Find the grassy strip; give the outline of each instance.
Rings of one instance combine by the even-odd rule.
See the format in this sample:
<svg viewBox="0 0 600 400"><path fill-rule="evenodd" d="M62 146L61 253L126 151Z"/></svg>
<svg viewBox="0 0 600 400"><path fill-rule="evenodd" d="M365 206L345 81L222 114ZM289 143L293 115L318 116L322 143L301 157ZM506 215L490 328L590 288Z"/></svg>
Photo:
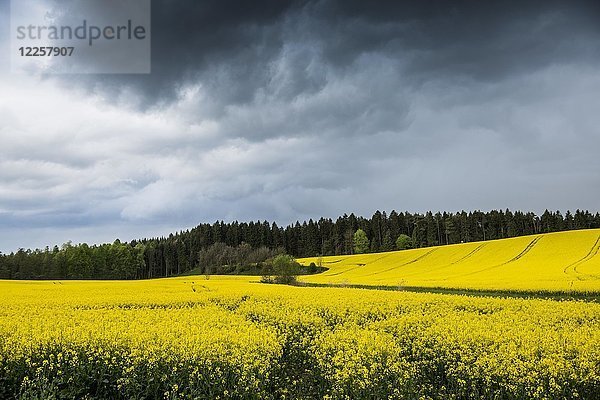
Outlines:
<svg viewBox="0 0 600 400"><path fill-rule="evenodd" d="M479 297L530 298L566 301L580 300L594 302L600 302L600 293L596 292L578 292L556 291L538 291L516 290L498 290L476 289L461 289L455 288L433 287L387 285L344 284L298 282L295 286L314 287L344 288L395 291L399 291L423 293L430 293L460 295Z"/></svg>

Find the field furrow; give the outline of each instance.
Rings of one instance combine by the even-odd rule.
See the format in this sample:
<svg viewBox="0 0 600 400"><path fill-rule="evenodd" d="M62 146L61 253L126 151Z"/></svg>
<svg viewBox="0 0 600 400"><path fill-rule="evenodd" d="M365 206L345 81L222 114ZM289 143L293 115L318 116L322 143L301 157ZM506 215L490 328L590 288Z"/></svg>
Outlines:
<svg viewBox="0 0 600 400"><path fill-rule="evenodd" d="M532 291L600 292L600 229L562 232L473 243L469 243L375 254L366 254L347 256L323 257L323 262L330 270L326 273L301 278L306 282L324 284L349 284L383 286L428 287L462 289ZM299 261L305 264L316 260L308 257ZM388 255L382 259L382 254Z"/></svg>

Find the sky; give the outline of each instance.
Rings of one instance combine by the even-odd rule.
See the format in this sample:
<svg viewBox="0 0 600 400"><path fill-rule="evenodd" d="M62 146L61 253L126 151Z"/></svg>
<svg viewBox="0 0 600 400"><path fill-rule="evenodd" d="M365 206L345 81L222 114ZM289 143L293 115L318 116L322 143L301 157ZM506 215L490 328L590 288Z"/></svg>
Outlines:
<svg viewBox="0 0 600 400"><path fill-rule="evenodd" d="M506 4L495 2L307 0L297 1L152 1L152 73L79 75L11 74L9 58L10 2L0 0L0 251L50 246L68 241L98 243L166 235L204 222L266 220L280 224L352 213L369 216L377 210L412 212L507 209L530 211L581 209L600 211L600 7L592 2L531 1Z"/></svg>

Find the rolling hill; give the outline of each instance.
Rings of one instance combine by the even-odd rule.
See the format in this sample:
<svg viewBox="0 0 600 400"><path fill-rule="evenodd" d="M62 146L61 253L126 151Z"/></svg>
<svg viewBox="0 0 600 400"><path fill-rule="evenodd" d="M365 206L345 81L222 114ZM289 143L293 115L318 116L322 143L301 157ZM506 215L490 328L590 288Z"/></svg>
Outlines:
<svg viewBox="0 0 600 400"><path fill-rule="evenodd" d="M321 259L322 266L327 267L328 271L317 275L302 277L303 281L312 283L441 288L491 290L600 292L600 229L589 229L527 236L483 242L477 242L390 252L344 256L328 256ZM299 259L300 264L319 263L318 258Z"/></svg>

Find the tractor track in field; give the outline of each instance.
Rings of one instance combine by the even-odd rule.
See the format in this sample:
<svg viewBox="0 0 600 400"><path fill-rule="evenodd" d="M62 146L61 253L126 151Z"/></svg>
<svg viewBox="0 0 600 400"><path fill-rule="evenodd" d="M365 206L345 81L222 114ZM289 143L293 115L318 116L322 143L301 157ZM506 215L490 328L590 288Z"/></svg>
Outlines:
<svg viewBox="0 0 600 400"><path fill-rule="evenodd" d="M520 259L530 252L537 244L541 240L543 236L539 235L534 238L521 252L509 260L499 264L489 267L474 271L468 273L455 276L453 278L468 276L476 274L482 272L498 268L516 261Z"/></svg>
<svg viewBox="0 0 600 400"><path fill-rule="evenodd" d="M380 271L365 275L363 277L376 275L378 274L382 274L391 271L400 267L412 264L417 262L423 259L431 254L437 250L437 248L434 248L412 260L395 266L382 271Z"/></svg>
<svg viewBox="0 0 600 400"><path fill-rule="evenodd" d="M483 243L478 246L466 255L459 259L449 264L452 265L453 265L461 262L471 257L478 252L484 247L488 244L487 243Z"/></svg>
<svg viewBox="0 0 600 400"><path fill-rule="evenodd" d="M499 265L499 266L508 264L510 263L518 260L524 256L541 240L542 236L538 236L530 242L523 251L516 256L509 260Z"/></svg>
<svg viewBox="0 0 600 400"><path fill-rule="evenodd" d="M579 266L595 257L600 251L600 234L586 255L580 259L568 265L564 268L563 272L568 275L574 275L577 279L581 280L583 275L584 276L599 277L596 275L584 274L579 272L578 269Z"/></svg>
<svg viewBox="0 0 600 400"><path fill-rule="evenodd" d="M331 276L336 276L347 273L348 272L352 271L361 267L362 266L356 266L351 268L350 268L346 270L330 274L326 275L324 274L321 276L333 277Z"/></svg>
<svg viewBox="0 0 600 400"><path fill-rule="evenodd" d="M340 275L366 266L368 264L357 264L356 266L348 269L344 271L338 272L331 274L325 275L329 277ZM376 262L381 261L380 260L390 256L392 254L388 254L386 255L378 258L370 262L369 264L372 264ZM343 260L338 260L341 261Z"/></svg>
<svg viewBox="0 0 600 400"><path fill-rule="evenodd" d="M487 245L487 243L482 243L467 254L457 260L450 263L451 264L446 264L433 268L429 269L426 271L413 272L412 274L408 274L402 275L402 277L419 275L423 273L437 272L438 271L452 266L462 262L470 258L477 253Z"/></svg>
<svg viewBox="0 0 600 400"><path fill-rule="evenodd" d="M471 257L478 252L488 244L484 243L478 246L467 254L459 259L453 262L432 268L425 271L420 271L406 274L402 275L403 278L422 274L427 273L436 272L443 269L448 268L467 259Z"/></svg>

